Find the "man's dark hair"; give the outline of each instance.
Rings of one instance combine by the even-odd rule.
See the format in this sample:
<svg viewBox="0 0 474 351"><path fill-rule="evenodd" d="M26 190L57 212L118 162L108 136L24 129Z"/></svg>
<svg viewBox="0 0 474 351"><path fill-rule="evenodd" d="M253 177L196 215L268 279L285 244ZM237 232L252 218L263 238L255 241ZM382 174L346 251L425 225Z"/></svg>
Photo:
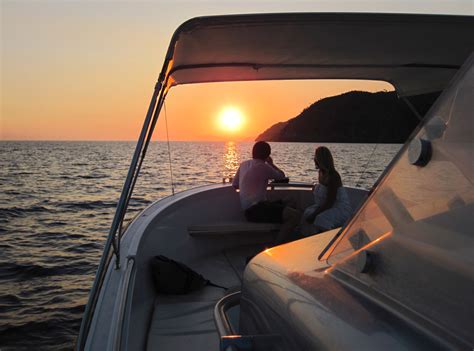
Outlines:
<svg viewBox="0 0 474 351"><path fill-rule="evenodd" d="M252 151L252 156L254 159L258 159L265 160L269 157L271 152L271 148L269 144L267 142L263 141L258 141L258 142L254 144Z"/></svg>

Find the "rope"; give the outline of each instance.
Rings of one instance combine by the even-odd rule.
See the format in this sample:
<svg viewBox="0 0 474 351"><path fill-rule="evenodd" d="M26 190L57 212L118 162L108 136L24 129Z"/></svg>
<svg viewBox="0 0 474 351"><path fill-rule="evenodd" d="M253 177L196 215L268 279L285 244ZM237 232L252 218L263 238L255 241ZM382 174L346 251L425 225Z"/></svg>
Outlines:
<svg viewBox="0 0 474 351"><path fill-rule="evenodd" d="M378 145L378 143L376 143L372 151L372 152L367 160L367 161L363 169L363 171L359 177L359 178L355 186L356 188L358 187L363 175L365 174L367 167L374 154L376 149Z"/></svg>
<svg viewBox="0 0 474 351"><path fill-rule="evenodd" d="M171 154L169 137L168 128L167 115L166 102L164 102L164 106L163 104L165 115L165 121L166 129L167 143L168 151L169 165L170 171L171 185L172 195L174 195L175 194L174 183L172 167Z"/></svg>
<svg viewBox="0 0 474 351"><path fill-rule="evenodd" d="M424 117L421 115L420 114L413 104L405 97L402 97L402 99L406 104L414 115L421 121L422 121ZM360 180L361 180L363 175L365 174L366 168L374 153L378 145L378 143L377 142L368 160L360 177L359 178L358 182L357 182L355 187L358 187ZM376 183L378 182L377 180Z"/></svg>
<svg viewBox="0 0 474 351"><path fill-rule="evenodd" d="M405 97L402 97L402 99L406 104L412 112L420 121L423 120L423 116L420 115L420 114L410 101Z"/></svg>

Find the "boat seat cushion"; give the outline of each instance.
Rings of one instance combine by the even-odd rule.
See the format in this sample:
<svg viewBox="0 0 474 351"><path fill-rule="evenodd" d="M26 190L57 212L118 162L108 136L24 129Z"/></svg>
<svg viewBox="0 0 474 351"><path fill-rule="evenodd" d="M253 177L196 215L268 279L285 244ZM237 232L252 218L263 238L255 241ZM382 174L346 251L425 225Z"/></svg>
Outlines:
<svg viewBox="0 0 474 351"><path fill-rule="evenodd" d="M212 314L216 301L197 301L165 303L158 297L155 302L155 310L149 332L147 350L183 350L190 349L191 345L204 347L198 349L219 350L219 337L216 331Z"/></svg>
<svg viewBox="0 0 474 351"><path fill-rule="evenodd" d="M279 231L281 224L275 223L256 223L239 221L241 222L229 222L206 224L202 224L188 226L188 234L194 237L206 237L234 235L251 234L253 235L258 234L267 234Z"/></svg>

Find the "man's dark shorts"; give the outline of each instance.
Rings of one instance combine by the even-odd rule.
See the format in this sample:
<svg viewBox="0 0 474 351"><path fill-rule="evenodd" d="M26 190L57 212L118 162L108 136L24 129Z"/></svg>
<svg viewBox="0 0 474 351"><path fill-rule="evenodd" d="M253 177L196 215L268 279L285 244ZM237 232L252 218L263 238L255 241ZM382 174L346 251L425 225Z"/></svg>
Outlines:
<svg viewBox="0 0 474 351"><path fill-rule="evenodd" d="M256 204L245 210L245 216L247 220L251 222L274 223L283 223L283 211L286 205L281 201L269 202L271 201L264 201Z"/></svg>

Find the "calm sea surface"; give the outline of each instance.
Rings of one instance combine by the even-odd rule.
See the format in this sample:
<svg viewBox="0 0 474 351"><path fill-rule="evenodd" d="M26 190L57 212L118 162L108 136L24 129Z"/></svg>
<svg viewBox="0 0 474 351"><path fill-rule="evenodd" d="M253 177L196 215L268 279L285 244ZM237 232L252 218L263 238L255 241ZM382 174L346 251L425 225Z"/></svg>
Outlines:
<svg viewBox="0 0 474 351"><path fill-rule="evenodd" d="M1 351L22 349L49 350L72 349L78 332L84 308L134 149L134 142L0 142L0 347ZM179 191L203 184L222 182L222 178L232 176L242 160L249 158L253 143L197 142L171 142L172 169L175 190ZM349 144L324 144L332 150L336 164L345 185L369 188L399 149L401 145ZM130 216L142 209L151 202L171 194L170 168L167 143L156 142L151 145L130 205ZM282 168L292 180L314 182L316 177L312 159L315 146L323 144L298 143L272 143L272 155L276 164Z"/></svg>

